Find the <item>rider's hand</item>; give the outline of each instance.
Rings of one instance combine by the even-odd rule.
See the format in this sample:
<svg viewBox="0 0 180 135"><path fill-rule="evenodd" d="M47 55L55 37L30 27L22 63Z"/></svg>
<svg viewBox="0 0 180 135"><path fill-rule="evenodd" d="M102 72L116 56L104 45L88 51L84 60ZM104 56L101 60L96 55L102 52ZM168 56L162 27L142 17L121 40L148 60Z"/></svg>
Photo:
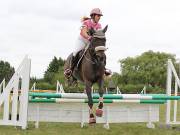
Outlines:
<svg viewBox="0 0 180 135"><path fill-rule="evenodd" d="M90 42L92 38L92 36L89 36L88 39Z"/></svg>

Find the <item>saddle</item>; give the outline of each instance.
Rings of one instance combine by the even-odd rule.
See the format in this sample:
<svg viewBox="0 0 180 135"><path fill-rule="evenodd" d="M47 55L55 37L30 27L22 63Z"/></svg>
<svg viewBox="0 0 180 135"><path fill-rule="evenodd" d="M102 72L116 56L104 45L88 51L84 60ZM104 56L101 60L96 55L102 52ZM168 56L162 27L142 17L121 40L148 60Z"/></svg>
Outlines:
<svg viewBox="0 0 180 135"><path fill-rule="evenodd" d="M72 60L70 61L74 63L69 63L73 65L70 66L73 66L72 76L74 79L81 80L80 74L79 70L80 71L79 69L82 62L82 60L85 54L85 49L84 49L80 51L79 51L74 58L73 62ZM73 55L72 55L71 59L72 59Z"/></svg>
<svg viewBox="0 0 180 135"><path fill-rule="evenodd" d="M74 65L74 70L75 68L79 69L81 63L85 53L84 54L85 49L84 49L80 51L79 51L74 58L74 59L73 61L71 60L72 61L70 62L74 62L69 64ZM72 54L71 58L72 60L73 55Z"/></svg>

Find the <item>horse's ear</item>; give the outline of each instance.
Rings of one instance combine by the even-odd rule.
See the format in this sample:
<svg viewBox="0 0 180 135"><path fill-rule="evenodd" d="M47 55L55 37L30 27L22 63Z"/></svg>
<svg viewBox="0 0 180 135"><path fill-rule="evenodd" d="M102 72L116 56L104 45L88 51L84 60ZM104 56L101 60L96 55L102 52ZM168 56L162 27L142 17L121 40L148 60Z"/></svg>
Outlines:
<svg viewBox="0 0 180 135"><path fill-rule="evenodd" d="M103 30L104 34L107 30L108 26L107 24Z"/></svg>

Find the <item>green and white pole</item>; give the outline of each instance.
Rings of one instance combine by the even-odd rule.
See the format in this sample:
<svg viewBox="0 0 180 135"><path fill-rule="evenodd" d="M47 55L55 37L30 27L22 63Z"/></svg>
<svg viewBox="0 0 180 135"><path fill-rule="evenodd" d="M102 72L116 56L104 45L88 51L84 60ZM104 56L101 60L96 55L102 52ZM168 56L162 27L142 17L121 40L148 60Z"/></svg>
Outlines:
<svg viewBox="0 0 180 135"><path fill-rule="evenodd" d="M150 95L146 94L104 94L103 97L105 99L114 99L119 100L123 99L130 100L180 100L180 96L170 96L163 94L148 94ZM57 94L53 93L29 93L29 96L33 98L32 99L37 97L40 98L59 98L76 99L87 99L87 95L83 93L61 93ZM93 99L99 99L99 94L92 94Z"/></svg>
<svg viewBox="0 0 180 135"><path fill-rule="evenodd" d="M39 98L37 99L30 99L29 102L32 103L88 103L88 100L86 99L63 99L65 98L58 99L60 98L52 99L47 99ZM162 104L166 103L166 100L118 100L108 99L104 99L104 101L102 102L107 103L133 103L148 104ZM97 99L93 99L93 103L99 103L99 100Z"/></svg>

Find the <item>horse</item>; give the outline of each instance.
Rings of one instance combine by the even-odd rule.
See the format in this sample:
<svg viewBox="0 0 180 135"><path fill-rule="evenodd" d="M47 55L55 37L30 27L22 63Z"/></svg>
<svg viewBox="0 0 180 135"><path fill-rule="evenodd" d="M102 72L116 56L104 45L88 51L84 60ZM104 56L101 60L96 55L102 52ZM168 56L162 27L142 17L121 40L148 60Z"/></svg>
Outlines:
<svg viewBox="0 0 180 135"><path fill-rule="evenodd" d="M96 116L101 117L102 117L103 113L103 104L104 84L104 77L106 61L106 57L105 52L107 48L105 47L106 45L106 40L105 33L107 30L108 26L107 25L104 29L96 31L95 30L91 30L91 32L92 38L88 47L83 53L85 54L83 55L79 55L81 56L81 60L78 65L78 67L76 66L73 71L71 78L71 79L75 80L79 80L84 83L85 87L85 91L87 95L88 99L89 113L89 124L97 123L96 122L95 116L93 113L92 108L93 110L93 106L92 89L91 91L92 86L94 83L98 83L99 89L98 91L99 95L99 102L98 107L96 110ZM68 69L70 66L70 60L72 57L72 53L67 59L64 66L64 70ZM67 79L70 79L68 76Z"/></svg>

